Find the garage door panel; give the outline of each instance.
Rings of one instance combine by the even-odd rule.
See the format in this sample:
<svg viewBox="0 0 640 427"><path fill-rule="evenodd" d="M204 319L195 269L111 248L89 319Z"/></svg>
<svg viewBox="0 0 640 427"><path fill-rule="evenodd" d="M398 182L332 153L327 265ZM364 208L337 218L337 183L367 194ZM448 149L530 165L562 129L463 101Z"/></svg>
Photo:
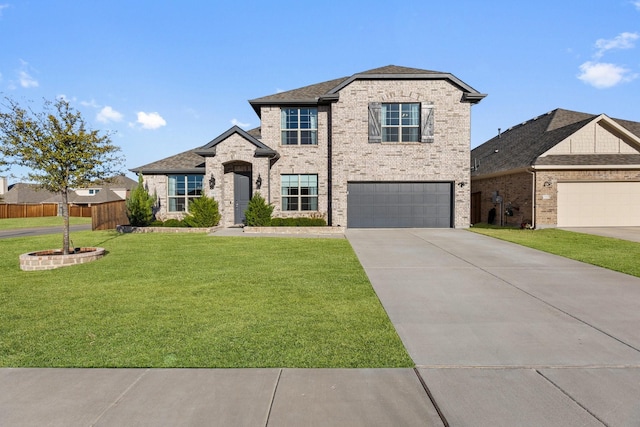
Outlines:
<svg viewBox="0 0 640 427"><path fill-rule="evenodd" d="M347 214L347 226L353 228L378 227L429 227L448 228L452 226L452 183L414 182L372 182L370 183L348 183Z"/></svg>
<svg viewBox="0 0 640 427"><path fill-rule="evenodd" d="M558 183L557 214L557 223L559 227L600 226L640 226L640 182L574 182L570 183Z"/></svg>

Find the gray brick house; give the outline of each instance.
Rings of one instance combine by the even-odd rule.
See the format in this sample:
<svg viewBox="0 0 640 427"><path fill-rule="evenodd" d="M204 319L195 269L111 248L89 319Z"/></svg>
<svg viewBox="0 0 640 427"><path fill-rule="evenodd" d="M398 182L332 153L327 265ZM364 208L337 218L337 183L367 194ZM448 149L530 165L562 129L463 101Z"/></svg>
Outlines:
<svg viewBox="0 0 640 427"><path fill-rule="evenodd" d="M486 97L451 74L391 65L249 101L261 121L261 127L247 131L233 127L203 146L133 169L137 173L141 173L150 191L157 193L160 203L158 215L162 218L181 217L188 208L189 199L205 193L219 202L223 226L242 223L247 203L253 193L258 192L274 207L274 217L321 216L332 226L353 227L466 227L470 224L469 167L470 143L470 108Z"/></svg>
<svg viewBox="0 0 640 427"><path fill-rule="evenodd" d="M527 223L537 228L589 226L640 226L640 123L631 121L611 118L604 114L596 115L560 109L556 109L508 129L471 151L471 171L472 223L488 222L490 209L496 208L495 224L516 225Z"/></svg>

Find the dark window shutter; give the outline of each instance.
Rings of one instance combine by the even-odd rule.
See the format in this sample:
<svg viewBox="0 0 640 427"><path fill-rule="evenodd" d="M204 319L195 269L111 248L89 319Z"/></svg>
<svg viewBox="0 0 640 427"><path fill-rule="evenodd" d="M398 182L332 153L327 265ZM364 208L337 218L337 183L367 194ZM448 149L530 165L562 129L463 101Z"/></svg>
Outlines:
<svg viewBox="0 0 640 427"><path fill-rule="evenodd" d="M430 104L421 103L421 142L430 143L434 143L434 106Z"/></svg>
<svg viewBox="0 0 640 427"><path fill-rule="evenodd" d="M368 109L369 117L369 143L381 143L381 103L377 102L369 103L369 111Z"/></svg>

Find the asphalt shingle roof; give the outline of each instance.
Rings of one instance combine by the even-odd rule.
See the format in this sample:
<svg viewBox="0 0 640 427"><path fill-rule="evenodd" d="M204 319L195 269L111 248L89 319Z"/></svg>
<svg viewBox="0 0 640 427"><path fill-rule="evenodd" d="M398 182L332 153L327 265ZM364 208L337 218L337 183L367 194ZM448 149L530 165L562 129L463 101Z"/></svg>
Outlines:
<svg viewBox="0 0 640 427"><path fill-rule="evenodd" d="M294 104L317 103L320 98L325 97L334 96L345 85L356 79L363 78L390 78L436 78L449 79L453 83L459 86L467 93L473 95L473 102L477 102L485 96L479 93L449 73L391 65L385 66L365 71L349 76L331 80L259 98L253 99L249 101L258 115L260 115L260 106L272 104Z"/></svg>
<svg viewBox="0 0 640 427"><path fill-rule="evenodd" d="M195 153L202 147L200 147L183 152L130 170L135 173L143 173L150 174L154 173L161 174L171 172L197 173L199 172L204 173L205 169L205 158Z"/></svg>
<svg viewBox="0 0 640 427"><path fill-rule="evenodd" d="M471 151L471 176L479 176L526 168L533 165L630 164L640 159L640 155L562 155L548 156L544 158L538 157L583 127L599 115L584 113L561 109L556 109L508 129ZM640 137L640 123L613 119L618 124Z"/></svg>

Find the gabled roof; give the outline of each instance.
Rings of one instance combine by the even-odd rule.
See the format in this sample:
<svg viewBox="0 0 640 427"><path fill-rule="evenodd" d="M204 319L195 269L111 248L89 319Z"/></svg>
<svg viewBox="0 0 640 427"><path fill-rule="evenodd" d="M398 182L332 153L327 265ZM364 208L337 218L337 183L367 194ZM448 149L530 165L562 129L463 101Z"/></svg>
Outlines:
<svg viewBox="0 0 640 427"><path fill-rule="evenodd" d="M584 165L593 164L626 164L640 160L640 155L634 159L634 155L604 155L600 154L572 156L566 155L556 155L538 159L543 154L594 120L600 117L611 122L615 126L620 126L640 139L640 123L607 118L607 116L590 114L561 109L556 109L508 129L471 151L471 176L481 176L495 174L508 171L529 168L537 164L543 165L562 164L570 164L582 161ZM614 161L623 163L609 163Z"/></svg>
<svg viewBox="0 0 640 427"><path fill-rule="evenodd" d="M242 129L236 125L225 132L196 151L196 154L206 157L215 155L215 149L217 145L231 136L231 135L238 134L252 144L256 146L256 153L266 153L270 152L276 155L276 152L256 138L250 133Z"/></svg>
<svg viewBox="0 0 640 427"><path fill-rule="evenodd" d="M362 72L353 75L315 84L292 90L254 99L249 101L256 112L260 116L260 107L264 105L315 105L338 100L340 90L356 80L402 80L406 79L435 80L447 80L461 89L464 93L463 102L477 103L487 95L480 93L450 73L419 69L392 65L386 66Z"/></svg>
<svg viewBox="0 0 640 427"><path fill-rule="evenodd" d="M152 174L182 173L187 174L205 174L205 157L210 156L215 156L216 152L216 146L234 134L238 134L252 144L256 146L255 157L277 157L278 153L260 141L260 127L245 131L238 126L234 126L222 134L206 144L200 147L177 154L155 162L132 169L130 170L135 173Z"/></svg>

